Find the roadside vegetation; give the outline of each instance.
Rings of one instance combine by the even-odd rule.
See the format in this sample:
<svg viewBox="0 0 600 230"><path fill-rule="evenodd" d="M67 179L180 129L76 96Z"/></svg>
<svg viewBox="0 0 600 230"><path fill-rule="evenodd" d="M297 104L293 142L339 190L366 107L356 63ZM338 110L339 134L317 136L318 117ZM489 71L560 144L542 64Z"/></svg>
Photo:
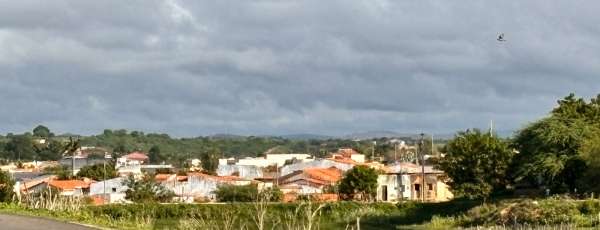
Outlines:
<svg viewBox="0 0 600 230"><path fill-rule="evenodd" d="M339 183L331 189L349 201L321 203L307 199L294 203L280 203L281 193L276 190L261 192L250 186L221 186L215 194L219 201L229 203L205 204L160 204L171 199L172 194L165 191L149 178L137 181L130 179L127 198L137 203L124 205L88 206L87 201L61 197L51 190L20 198L18 202L10 203L10 178L0 174L0 184L8 185L0 188L0 199L5 202L0 207L0 211L44 216L122 229L339 229L379 229L436 229L459 228L521 229L552 228L568 229L600 227L600 200L595 199L600 192L597 180L600 170L600 95L588 101L570 95L558 101L558 105L546 117L527 125L511 138L501 138L490 130L486 132L475 129L459 132L440 149L421 150L426 153L441 152L427 160L436 168L445 171L445 180L456 197L453 201L437 203L400 202L396 204L372 202L377 187L377 171L367 167L358 166L347 172ZM217 156L228 155L231 147L240 145L221 140L194 138L203 143L212 143L197 155L205 161L203 167L214 173ZM134 140L131 136L145 140L150 137L179 142L166 136L149 134L106 131L103 135L90 137L102 143L119 143L115 140ZM5 156L14 156L15 151L28 151L21 136L12 136L4 146ZM157 161L173 159L162 153L171 151L165 146L156 147L144 146L152 149L152 158ZM37 127L33 135L53 137L49 130ZM84 169L85 174L98 177L99 166ZM251 143L279 142L283 140L255 138ZM117 144L112 151L119 153L127 149L125 145ZM336 144L359 145L358 149L367 146L360 143L345 143L341 141ZM69 141L66 148L71 149L80 143ZM314 144L329 142L321 141L309 143L307 150ZM37 147L30 150L42 152L43 148ZM278 143L279 148L287 145Z"/></svg>

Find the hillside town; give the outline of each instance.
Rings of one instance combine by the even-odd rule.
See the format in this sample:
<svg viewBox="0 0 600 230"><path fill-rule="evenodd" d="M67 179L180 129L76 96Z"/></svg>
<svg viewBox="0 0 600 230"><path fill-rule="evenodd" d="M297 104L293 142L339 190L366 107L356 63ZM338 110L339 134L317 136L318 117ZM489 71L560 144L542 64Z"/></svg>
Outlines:
<svg viewBox="0 0 600 230"><path fill-rule="evenodd" d="M438 202L452 200L453 195L443 178L444 172L436 169L431 165L423 165L422 161L404 162L398 161L385 164L374 160L369 160L362 154L351 148L341 148L321 158L306 153L292 154L265 153L263 157L221 158L216 161L218 165L213 172L204 169L201 159L187 159L189 168L177 168L169 164L150 164L148 154L137 150L118 157L111 156L103 147L81 146L58 161L41 161L23 162L18 164L12 163L1 166L1 170L9 173L15 181L14 189L17 199L49 188L58 191L61 196L89 198L96 205L119 203L132 203L126 197L127 186L125 182L129 177L138 180L149 177L173 193L171 202L194 203L218 202L215 192L220 186L228 185L235 186L255 186L259 191L276 188L283 193L283 202L294 202L300 197L310 197L315 200L324 201L334 201L341 200L335 188L346 172L357 166L364 166L378 171L376 195L371 198L375 201L389 202L408 201ZM72 175L77 175L82 167L101 165L101 178L71 177L67 179L61 179L47 170L54 167L63 167ZM410 146L399 140L396 148L409 149L413 155L418 153L418 146ZM115 174L106 176L106 167L114 167ZM92 152L103 152L103 157L91 157ZM424 154L421 159L432 157Z"/></svg>

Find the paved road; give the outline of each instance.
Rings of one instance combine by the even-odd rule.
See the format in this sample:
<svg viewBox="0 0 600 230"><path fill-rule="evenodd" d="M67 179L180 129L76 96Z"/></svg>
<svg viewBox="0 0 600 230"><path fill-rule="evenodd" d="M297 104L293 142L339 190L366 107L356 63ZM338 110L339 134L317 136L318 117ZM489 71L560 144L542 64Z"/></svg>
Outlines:
<svg viewBox="0 0 600 230"><path fill-rule="evenodd" d="M12 215L0 214L0 229L21 230L90 230L95 229L80 225L67 223L53 220L35 217Z"/></svg>

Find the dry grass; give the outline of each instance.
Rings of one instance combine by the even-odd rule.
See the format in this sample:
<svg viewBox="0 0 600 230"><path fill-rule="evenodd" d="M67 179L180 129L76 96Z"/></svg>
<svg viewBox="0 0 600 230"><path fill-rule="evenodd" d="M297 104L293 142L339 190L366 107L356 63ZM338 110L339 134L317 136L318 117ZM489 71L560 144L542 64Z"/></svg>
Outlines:
<svg viewBox="0 0 600 230"><path fill-rule="evenodd" d="M20 200L19 204L27 208L34 209L43 209L51 211L57 211L76 212L80 210L84 207L86 203L83 198L77 197L67 196L63 196L59 194L56 190L51 189L47 189L35 194L31 194L23 196Z"/></svg>

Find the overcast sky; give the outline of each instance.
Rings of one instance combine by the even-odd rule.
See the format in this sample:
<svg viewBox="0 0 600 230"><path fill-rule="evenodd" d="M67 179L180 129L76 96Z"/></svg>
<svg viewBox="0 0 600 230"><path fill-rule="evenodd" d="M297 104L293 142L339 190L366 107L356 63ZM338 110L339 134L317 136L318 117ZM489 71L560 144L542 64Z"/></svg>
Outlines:
<svg viewBox="0 0 600 230"><path fill-rule="evenodd" d="M276 1L166 1L134 0L94 1L0 0L0 133L29 131L38 124L44 124L57 133L97 134L106 128L121 128L151 132L164 132L176 136L195 136L219 133L252 134L256 135L306 133L333 135L375 130L406 132L449 133L474 127L486 127L492 118L499 130L515 130L534 120L546 115L558 99L572 92L587 98L600 93L600 1L388 1L384 0ZM499 32L505 33L506 43L495 41Z"/></svg>

